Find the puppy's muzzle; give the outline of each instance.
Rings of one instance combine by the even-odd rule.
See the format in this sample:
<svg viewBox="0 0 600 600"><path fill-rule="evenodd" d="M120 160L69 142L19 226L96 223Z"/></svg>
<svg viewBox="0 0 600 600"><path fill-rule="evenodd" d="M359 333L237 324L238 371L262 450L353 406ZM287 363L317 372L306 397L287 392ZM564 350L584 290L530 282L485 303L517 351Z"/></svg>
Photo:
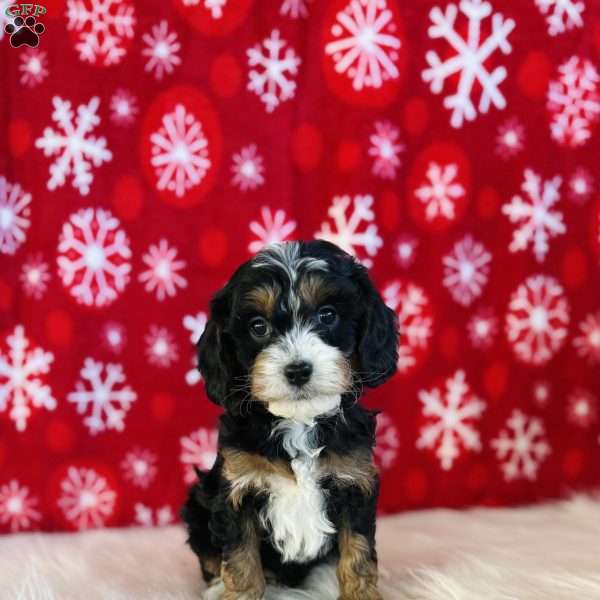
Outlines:
<svg viewBox="0 0 600 600"><path fill-rule="evenodd" d="M287 365L284 369L284 374L290 385L297 387L301 387L309 381L312 375L313 367L311 363L304 361L297 361Z"/></svg>

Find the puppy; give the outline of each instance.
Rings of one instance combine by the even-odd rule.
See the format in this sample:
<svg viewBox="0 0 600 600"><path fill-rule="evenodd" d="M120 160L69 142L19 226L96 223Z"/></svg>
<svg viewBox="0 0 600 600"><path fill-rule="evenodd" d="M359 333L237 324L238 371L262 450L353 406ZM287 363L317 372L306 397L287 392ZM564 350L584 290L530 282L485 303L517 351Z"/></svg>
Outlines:
<svg viewBox="0 0 600 600"><path fill-rule="evenodd" d="M226 410L220 420L218 458L209 473L199 473L199 482L191 489L182 513L189 532L188 543L199 558L203 576L209 587L208 597L229 600L258 600L264 597L267 582L291 588L312 585L309 597L314 599L379 600L375 535L378 477L373 461L376 413L362 408L357 402L364 387L378 387L396 372L398 327L394 313L385 305L363 266L339 248L325 241L273 244L239 267L225 287L212 298L210 319L198 344L199 364L209 398ZM334 592L321 575L326 567L336 572Z"/></svg>

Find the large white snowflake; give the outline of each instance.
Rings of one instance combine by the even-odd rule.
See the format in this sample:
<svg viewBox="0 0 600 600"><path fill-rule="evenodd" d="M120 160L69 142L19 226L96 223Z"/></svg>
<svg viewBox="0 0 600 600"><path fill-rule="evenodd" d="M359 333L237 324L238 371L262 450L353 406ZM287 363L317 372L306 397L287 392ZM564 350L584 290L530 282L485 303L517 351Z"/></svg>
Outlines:
<svg viewBox="0 0 600 600"><path fill-rule="evenodd" d="M31 496L28 487L21 485L17 480L12 480L4 485L0 486L0 524L8 525L12 533L24 530L30 529L35 522L41 520L41 514L36 508L38 504L37 498Z"/></svg>
<svg viewBox="0 0 600 600"><path fill-rule="evenodd" d="M26 231L30 225L30 205L32 197L29 193L25 193L19 184L10 183L4 176L0 176L0 252L13 255L26 238Z"/></svg>
<svg viewBox="0 0 600 600"><path fill-rule="evenodd" d="M152 153L151 164L154 168L158 179L156 187L160 190L168 190L172 192L178 197L183 197L188 190L200 184L206 175L212 164L209 155L208 141L203 130L202 123L181 104L176 104L174 111L163 116L161 128L150 136L152 144Z"/></svg>
<svg viewBox="0 0 600 600"><path fill-rule="evenodd" d="M131 252L127 236L120 226L119 220L108 211L100 208L86 208L72 214L63 226L58 246L57 264L60 278L71 294L79 303L89 306L103 307L112 303L124 289L129 280Z"/></svg>
<svg viewBox="0 0 600 600"><path fill-rule="evenodd" d="M126 54L125 40L133 38L135 22L135 13L134 6L126 0L67 0L67 29L77 32L78 42L75 47L79 53L80 59L93 64L100 63L107 66L119 63Z"/></svg>
<svg viewBox="0 0 600 600"><path fill-rule="evenodd" d="M535 365L542 365L548 362L564 344L567 334L570 308L562 287L555 278L542 275L536 275L528 278L511 296L506 317L506 333L517 357L524 362Z"/></svg>
<svg viewBox="0 0 600 600"><path fill-rule="evenodd" d="M233 173L232 184L236 186L242 191L248 191L264 184L264 174L263 157L257 153L257 148L255 144L244 147L237 153L233 155L233 164L231 168Z"/></svg>
<svg viewBox="0 0 600 600"><path fill-rule="evenodd" d="M399 134L399 130L389 122L383 122L377 121L375 124L375 132L369 137L371 144L368 152L374 159L371 171L374 175L384 179L395 179L397 170L402 165L398 155L404 150L404 145L398 142Z"/></svg>
<svg viewBox="0 0 600 600"><path fill-rule="evenodd" d="M43 151L45 156L58 156L49 168L50 177L47 186L49 190L53 190L64 185L68 176L72 175L72 185L83 195L88 195L93 178L91 165L98 167L112 159L112 153L106 146L106 138L89 135L101 121L97 114L100 103L99 97L94 97L86 104L79 104L75 118L71 102L55 95L52 100L54 108L51 119L56 123L59 130L48 127L44 129L43 136L35 140L35 146Z"/></svg>
<svg viewBox="0 0 600 600"><path fill-rule="evenodd" d="M372 208L375 199L370 195L357 195L352 198L346 195L334 197L328 212L329 217L333 220L333 226L327 221L322 224L320 231L315 234L316 238L332 242L350 254L357 256L365 266L370 267L373 263L372 259L383 245L383 240L378 234L378 226L374 223L375 215Z"/></svg>
<svg viewBox="0 0 600 600"><path fill-rule="evenodd" d="M505 427L491 443L497 457L500 462L505 481L509 482L518 479L536 480L540 464L551 453L551 448L546 440L544 426L542 420L536 417L529 417L519 410L515 409L507 421Z"/></svg>
<svg viewBox="0 0 600 600"><path fill-rule="evenodd" d="M352 81L353 88L358 92L366 87L380 88L386 80L399 78L398 60L401 44L387 0L350 0L344 9L336 14L336 23L331 27L331 33L335 39L325 46L325 52L332 57L337 73L346 74Z"/></svg>
<svg viewBox="0 0 600 600"><path fill-rule="evenodd" d="M25 335L25 331L23 325L17 325L11 334L6 337L8 350L6 354L0 352L0 412L6 411L9 405L13 405L8 416L14 421L17 431L24 431L27 425L27 421L31 414L31 407L53 410L56 408L56 401L49 386L44 384L38 376L47 374L54 359L53 354L38 347L30 348L30 342Z"/></svg>
<svg viewBox="0 0 600 600"><path fill-rule="evenodd" d="M579 335L573 339L573 344L579 356L583 357L591 365L600 365L600 311L588 315L580 322L578 327L579 331Z"/></svg>
<svg viewBox="0 0 600 600"><path fill-rule="evenodd" d="M465 196L465 189L460 183L456 182L458 171L457 165L453 163L447 164L442 166L435 162L431 162L428 167L426 174L428 181L423 183L420 187L415 190L415 195L425 206L425 216L427 221L432 221L439 217L444 217L449 220L454 220L456 214L455 209L456 202Z"/></svg>
<svg viewBox="0 0 600 600"><path fill-rule="evenodd" d="M582 16L585 6L582 1L564 0L535 0L535 3L542 14L547 15L546 20L548 27L548 31L551 36L555 36L566 31L574 28L583 26L583 21Z"/></svg>
<svg viewBox="0 0 600 600"><path fill-rule="evenodd" d="M141 273L137 279L144 284L144 289L150 293L154 292L158 301L163 301L167 297L172 297L176 295L178 288L187 288L187 281L179 272L186 267L186 261L177 259L178 250L174 247L169 247L169 242L165 239L161 239L157 245L151 245L146 254L142 256L143 261L149 268Z"/></svg>
<svg viewBox="0 0 600 600"><path fill-rule="evenodd" d="M146 33L142 36L145 46L141 54L149 58L145 66L145 72L152 72L156 80L161 80L165 74L169 74L173 72L175 66L181 65L181 59L178 54L181 48L176 32L169 31L169 25L166 20L162 20L159 24L154 25L150 33Z"/></svg>
<svg viewBox="0 0 600 600"><path fill-rule="evenodd" d="M247 50L248 62L250 68L249 75L248 89L258 95L264 104L267 112L273 112L282 102L293 98L296 88L296 84L293 78L297 73L301 61L291 46L285 49L287 42L280 37L279 29L274 29L269 36L263 40L262 45L258 44Z"/></svg>
<svg viewBox="0 0 600 600"><path fill-rule="evenodd" d="M153 509L139 502L134 505L135 515L135 522L139 525L146 527L160 527L168 525L174 521L174 515L170 506L166 505L153 510Z"/></svg>
<svg viewBox="0 0 600 600"><path fill-rule="evenodd" d="M431 314L429 299L421 288L411 283L406 283L395 281L386 286L383 292L383 297L386 304L397 313L399 332L398 357L397 368L400 373L405 374L417 366L418 358L427 350L432 333L433 320Z"/></svg>
<svg viewBox="0 0 600 600"><path fill-rule="evenodd" d="M109 487L107 480L91 468L77 468L72 466L68 468L67 476L60 482L61 494L57 503L68 521L76 528L80 530L102 527L106 521L113 513L117 495L115 491Z"/></svg>
<svg viewBox="0 0 600 600"><path fill-rule="evenodd" d="M557 176L547 181L542 181L541 177L530 169L525 169L523 182L521 188L525 196L515 195L510 202L502 205L502 211L512 222L521 224L515 229L509 249L512 253L524 250L531 244L537 262L543 262L549 249L549 239L566 232L562 213L552 209L560 198L561 177Z"/></svg>
<svg viewBox="0 0 600 600"><path fill-rule="evenodd" d="M125 385L126 378L121 365L109 363L105 364L88 357L84 359L84 364L80 372L81 380L76 382L75 391L68 394L67 400L77 405L78 414L88 414L83 421L92 435L110 429L123 432L125 426L124 422L126 414L138 396L129 385Z"/></svg>
<svg viewBox="0 0 600 600"><path fill-rule="evenodd" d="M422 80L429 83L431 91L435 94L441 93L446 82L451 80L455 74L459 75L456 93L445 96L444 106L452 111L450 122L453 127L461 127L465 119L469 121L474 120L479 112L487 113L491 104L502 110L506 105L506 101L500 90L499 86L508 74L504 66L496 66L490 73L486 64L497 49L507 56L513 49L507 38L515 26L514 20L504 18L502 14L493 12L491 3L483 0L461 0L460 4L449 3L444 12L438 7L433 7L429 14L432 24L427 31L431 39L444 39L454 52L441 56L436 52L431 50L427 52L425 57L429 67L422 72ZM468 20L468 29L465 36L461 32L461 28L456 26L459 7L461 12ZM476 82L480 85L481 93L477 109L474 104L473 97ZM491 15L491 31L486 38L484 32L490 28L485 21Z"/></svg>
<svg viewBox="0 0 600 600"><path fill-rule="evenodd" d="M131 482L135 486L146 489L154 480L157 473L157 466L156 468L157 457L154 453L148 450L137 448L128 452L120 465L122 470L124 479Z"/></svg>
<svg viewBox="0 0 600 600"><path fill-rule="evenodd" d="M547 97L547 105L551 116L550 131L552 138L561 144L573 147L582 146L590 137L593 124L600 118L600 75L591 62L578 56L573 56L559 67L559 79L550 82Z"/></svg>
<svg viewBox="0 0 600 600"><path fill-rule="evenodd" d="M180 460L184 467L184 478L186 484L192 484L197 480L194 466L200 470L206 471L211 469L217 457L217 446L218 434L217 430L204 428L201 427L187 436L180 438L181 449Z"/></svg>
<svg viewBox="0 0 600 600"><path fill-rule="evenodd" d="M268 206L263 206L261 209L262 222L256 221L252 221L249 225L250 231L255 234L256 238L250 242L248 248L250 252L254 253L258 252L268 244L286 241L296 228L296 222L292 220L287 221L287 217L284 210L278 209L273 212Z"/></svg>
<svg viewBox="0 0 600 600"><path fill-rule="evenodd" d="M400 444L398 431L391 418L384 413L377 415L376 428L376 443L374 451L374 455L376 462L381 469L388 469L392 467L396 460Z"/></svg>
<svg viewBox="0 0 600 600"><path fill-rule="evenodd" d="M473 239L472 235L467 235L455 244L451 253L443 257L444 273L443 283L448 289L453 299L458 303L464 306L470 306L476 298L480 296L488 280L490 265L492 257L483 244Z"/></svg>
<svg viewBox="0 0 600 600"><path fill-rule="evenodd" d="M479 452L481 448L481 442L479 433L475 428L475 421L480 419L486 407L485 402L472 394L466 380L464 371L458 369L454 375L446 379L444 392L438 386L429 391L425 390L419 392L419 399L423 406L422 411L427 422L421 429L416 445L418 449L436 449L436 455L443 470L450 470L464 449Z"/></svg>

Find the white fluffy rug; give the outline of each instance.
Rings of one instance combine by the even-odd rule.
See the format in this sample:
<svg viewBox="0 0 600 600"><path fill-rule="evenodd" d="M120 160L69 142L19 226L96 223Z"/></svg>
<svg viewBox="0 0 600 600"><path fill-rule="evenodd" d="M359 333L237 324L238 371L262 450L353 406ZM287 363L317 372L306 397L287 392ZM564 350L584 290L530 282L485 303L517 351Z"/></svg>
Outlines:
<svg viewBox="0 0 600 600"><path fill-rule="evenodd" d="M585 498L577 498L569 502L526 509L491 510L481 509L463 512L440 510L411 513L381 520L379 526L379 550L385 600L600 600L600 502ZM0 600L198 600L202 595L199 572L195 558L185 546L183 532L177 527L155 530L132 529L100 531L77 535L25 535L0 537ZM271 591L269 600L282 597Z"/></svg>

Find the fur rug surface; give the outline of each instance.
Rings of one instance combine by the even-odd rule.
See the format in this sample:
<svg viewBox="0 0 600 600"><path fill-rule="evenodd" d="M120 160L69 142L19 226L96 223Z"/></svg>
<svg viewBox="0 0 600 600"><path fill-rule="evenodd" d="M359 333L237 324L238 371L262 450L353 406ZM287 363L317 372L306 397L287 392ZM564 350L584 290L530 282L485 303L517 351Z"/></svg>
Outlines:
<svg viewBox="0 0 600 600"><path fill-rule="evenodd" d="M578 497L566 502L519 509L478 509L460 512L445 510L423 511L380 519L378 541L384 600L600 600L600 501ZM0 537L0 600L199 600L203 595L197 560L185 545L183 529L175 526L161 529L102 530L80 534L28 534ZM292 595L271 587L265 600L291 599L330 600L315 597L306 592Z"/></svg>

